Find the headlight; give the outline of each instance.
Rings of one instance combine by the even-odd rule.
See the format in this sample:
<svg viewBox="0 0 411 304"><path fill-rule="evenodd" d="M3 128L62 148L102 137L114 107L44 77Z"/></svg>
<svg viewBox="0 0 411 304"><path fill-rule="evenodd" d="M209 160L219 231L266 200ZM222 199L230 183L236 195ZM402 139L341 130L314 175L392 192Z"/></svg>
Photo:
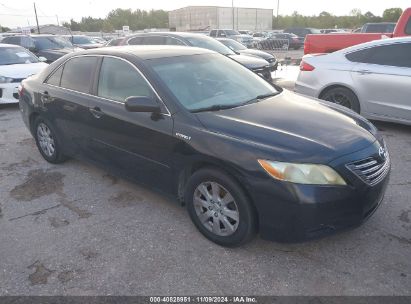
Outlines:
<svg viewBox="0 0 411 304"><path fill-rule="evenodd" d="M11 83L13 80L13 78L2 76L0 76L0 83Z"/></svg>
<svg viewBox="0 0 411 304"><path fill-rule="evenodd" d="M342 177L334 170L326 165L310 164L299 164L262 160L257 160L262 167L269 175L278 180L302 184L323 185L346 185L346 183Z"/></svg>

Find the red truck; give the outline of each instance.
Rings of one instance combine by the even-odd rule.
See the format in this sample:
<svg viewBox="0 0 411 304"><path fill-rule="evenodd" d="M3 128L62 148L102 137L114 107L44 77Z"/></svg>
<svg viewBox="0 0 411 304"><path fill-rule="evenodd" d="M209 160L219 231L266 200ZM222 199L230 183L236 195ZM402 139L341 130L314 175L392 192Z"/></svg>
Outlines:
<svg viewBox="0 0 411 304"><path fill-rule="evenodd" d="M411 36L411 8L407 8L403 13L399 19L393 33L352 33L330 34L311 34L307 35L304 44L304 54L325 53L330 53L344 48L363 43L384 38L391 38L396 37Z"/></svg>

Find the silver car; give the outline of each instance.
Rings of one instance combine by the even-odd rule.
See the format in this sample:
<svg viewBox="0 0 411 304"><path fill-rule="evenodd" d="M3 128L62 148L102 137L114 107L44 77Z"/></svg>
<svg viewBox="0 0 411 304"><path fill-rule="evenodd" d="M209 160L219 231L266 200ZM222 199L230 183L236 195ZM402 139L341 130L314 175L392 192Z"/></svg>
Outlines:
<svg viewBox="0 0 411 304"><path fill-rule="evenodd" d="M329 54L310 55L304 56L300 66L300 71L295 88L296 92L326 100L348 107L366 117L370 119L398 122L411 125L411 37L406 38L384 39L358 45Z"/></svg>

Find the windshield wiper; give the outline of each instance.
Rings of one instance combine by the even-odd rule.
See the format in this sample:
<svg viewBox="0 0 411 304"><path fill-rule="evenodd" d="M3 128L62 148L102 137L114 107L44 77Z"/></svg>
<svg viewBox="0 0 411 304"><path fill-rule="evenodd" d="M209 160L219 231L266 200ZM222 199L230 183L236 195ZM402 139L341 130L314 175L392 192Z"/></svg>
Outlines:
<svg viewBox="0 0 411 304"><path fill-rule="evenodd" d="M278 94L280 92L274 92L272 93L271 93L259 95L254 98L247 101L242 104L243 105L249 104L251 103L260 101L266 99L270 97L272 97Z"/></svg>
<svg viewBox="0 0 411 304"><path fill-rule="evenodd" d="M194 113L210 111L219 111L221 110L233 108L239 106L239 104L234 104L230 105L215 105L192 110L189 112Z"/></svg>

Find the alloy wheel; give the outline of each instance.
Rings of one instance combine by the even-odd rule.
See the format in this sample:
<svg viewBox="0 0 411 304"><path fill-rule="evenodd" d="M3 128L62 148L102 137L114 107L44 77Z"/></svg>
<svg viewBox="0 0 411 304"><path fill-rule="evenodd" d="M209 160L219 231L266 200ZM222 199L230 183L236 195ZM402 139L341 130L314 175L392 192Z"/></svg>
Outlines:
<svg viewBox="0 0 411 304"><path fill-rule="evenodd" d="M55 142L52 133L50 129L47 125L42 122L37 126L37 136L39 144L42 150L42 151L46 156L51 157L54 155L55 151Z"/></svg>
<svg viewBox="0 0 411 304"><path fill-rule="evenodd" d="M201 223L206 229L219 236L230 236L237 230L239 223L239 209L233 197L227 189L215 182L203 182L195 189L193 198L194 208L197 216Z"/></svg>

